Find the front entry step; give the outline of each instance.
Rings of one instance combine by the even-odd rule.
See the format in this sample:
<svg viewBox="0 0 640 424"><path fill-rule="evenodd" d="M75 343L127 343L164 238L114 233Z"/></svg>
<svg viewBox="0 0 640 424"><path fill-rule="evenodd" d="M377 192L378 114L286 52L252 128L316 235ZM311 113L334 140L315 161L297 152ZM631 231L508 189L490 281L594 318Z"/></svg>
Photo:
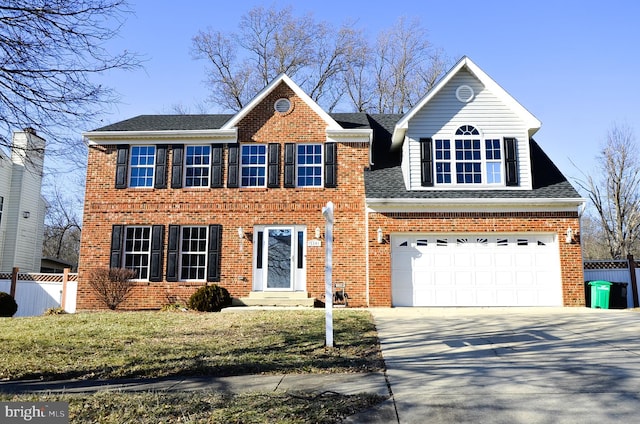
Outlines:
<svg viewBox="0 0 640 424"><path fill-rule="evenodd" d="M308 292L257 292L251 291L248 297L244 297L237 299L239 305L250 306L295 306L314 307L314 299L309 297Z"/></svg>

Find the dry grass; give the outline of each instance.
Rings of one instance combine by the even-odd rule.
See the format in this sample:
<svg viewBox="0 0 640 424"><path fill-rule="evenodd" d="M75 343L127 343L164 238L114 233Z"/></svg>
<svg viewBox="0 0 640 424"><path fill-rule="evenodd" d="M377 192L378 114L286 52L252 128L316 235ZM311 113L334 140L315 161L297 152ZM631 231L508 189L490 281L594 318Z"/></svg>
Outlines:
<svg viewBox="0 0 640 424"><path fill-rule="evenodd" d="M259 373L324 373L378 371L384 367L372 318L369 312L362 310L334 310L334 336L336 348L325 349L324 316L323 310L287 310L282 311L246 311L230 313L156 312L106 312L24 318L0 319L0 342L3 347L0 376L4 380L78 378L83 379L193 375L212 375L223 376ZM0 401L65 401L70 403L70 422L77 423L227 423L333 423L382 401L382 397L366 394L348 396L331 393L265 393L227 394L207 392L172 393L162 392L129 393L98 392L93 394L25 395L0 395Z"/></svg>
<svg viewBox="0 0 640 424"><path fill-rule="evenodd" d="M325 349L324 315L321 310L286 310L282 311L246 311L239 313L129 312L108 312L7 319L0 320L0 342L3 347L3 359L0 364L0 378L13 380L37 378L46 380L69 378L94 379L133 377L155 377L181 375L210 375L223 376L262 373L324 373L369 371L384 369L377 341L376 331L369 312L356 310L338 310L334 312L334 334L336 349Z"/></svg>

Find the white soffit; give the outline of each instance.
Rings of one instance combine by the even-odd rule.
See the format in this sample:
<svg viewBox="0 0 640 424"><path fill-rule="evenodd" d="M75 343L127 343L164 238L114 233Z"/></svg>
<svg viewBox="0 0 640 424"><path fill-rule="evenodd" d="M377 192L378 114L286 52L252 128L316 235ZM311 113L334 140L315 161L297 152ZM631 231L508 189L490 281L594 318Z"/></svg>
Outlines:
<svg viewBox="0 0 640 424"><path fill-rule="evenodd" d="M87 140L89 145L106 144L115 144L128 143L132 141L143 143L147 142L152 143L159 141L168 142L182 142L187 141L191 142L228 143L233 143L237 142L237 128L223 130L222 129L202 130L171 130L155 131L151 130L143 131L92 131L82 133L83 138Z"/></svg>

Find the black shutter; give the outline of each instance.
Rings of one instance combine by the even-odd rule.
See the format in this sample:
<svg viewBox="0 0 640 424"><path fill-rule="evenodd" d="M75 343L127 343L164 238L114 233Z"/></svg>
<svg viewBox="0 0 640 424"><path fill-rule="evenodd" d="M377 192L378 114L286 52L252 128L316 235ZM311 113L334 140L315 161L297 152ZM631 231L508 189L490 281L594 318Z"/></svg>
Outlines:
<svg viewBox="0 0 640 424"><path fill-rule="evenodd" d="M169 282L174 282L178 281L179 252L180 229L180 225L169 225L168 243L167 250L167 261L166 280Z"/></svg>
<svg viewBox="0 0 640 424"><path fill-rule="evenodd" d="M120 268L123 266L122 257L122 253L124 230L124 225L113 225L112 228L111 240L110 257L110 268Z"/></svg>
<svg viewBox="0 0 640 424"><path fill-rule="evenodd" d="M157 145L156 148L155 167L154 184L154 188L159 189L163 189L167 187L167 145Z"/></svg>
<svg viewBox="0 0 640 424"><path fill-rule="evenodd" d="M279 185L280 175L280 166L279 168L280 160L280 145L277 143L269 143L268 148L268 167L267 171L268 177L267 187L272 188L278 188L280 184Z"/></svg>
<svg viewBox="0 0 640 424"><path fill-rule="evenodd" d="M432 138L420 138L420 153L421 157L420 161L421 167L421 186L426 187L430 187L434 186L434 181L433 174L434 176L433 161L433 143Z"/></svg>
<svg viewBox="0 0 640 424"><path fill-rule="evenodd" d="M285 143L284 162L284 188L295 188L295 173L296 143Z"/></svg>
<svg viewBox="0 0 640 424"><path fill-rule="evenodd" d="M221 260L221 255L220 253L221 249L222 227L220 224L209 225L209 240L207 264L207 282L219 282L221 277L221 272L220 268Z"/></svg>
<svg viewBox="0 0 640 424"><path fill-rule="evenodd" d="M122 189L127 187L128 163L128 159L129 145L118 145L117 148L117 157L115 183L115 188Z"/></svg>
<svg viewBox="0 0 640 424"><path fill-rule="evenodd" d="M238 176L239 172L239 145L230 145L228 148L228 162L227 185L228 188L239 188L239 180Z"/></svg>
<svg viewBox="0 0 640 424"><path fill-rule="evenodd" d="M325 183L324 184L325 188L333 188L337 187L337 144L335 143L324 143L324 151L325 155L324 160L324 167L325 173L324 178Z"/></svg>
<svg viewBox="0 0 640 424"><path fill-rule="evenodd" d="M151 250L151 255L149 279L152 282L158 282L162 281L162 258L164 234L164 225L152 225Z"/></svg>
<svg viewBox="0 0 640 424"><path fill-rule="evenodd" d="M172 146L173 153L172 165L172 169L171 188L182 188L183 174L184 150L184 145L176 145Z"/></svg>
<svg viewBox="0 0 640 424"><path fill-rule="evenodd" d="M505 178L506 186L518 186L519 182L518 181L517 153L516 138L504 138L505 166Z"/></svg>
<svg viewBox="0 0 640 424"><path fill-rule="evenodd" d="M210 184L211 188L219 188L223 187L223 145L212 145L211 170L211 182Z"/></svg>

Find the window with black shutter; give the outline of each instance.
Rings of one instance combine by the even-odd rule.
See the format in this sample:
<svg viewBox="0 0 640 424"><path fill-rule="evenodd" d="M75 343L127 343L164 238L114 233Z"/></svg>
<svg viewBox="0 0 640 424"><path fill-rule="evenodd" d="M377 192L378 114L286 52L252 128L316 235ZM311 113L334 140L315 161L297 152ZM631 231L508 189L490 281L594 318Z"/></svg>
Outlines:
<svg viewBox="0 0 640 424"><path fill-rule="evenodd" d="M504 138L505 160L505 180L507 186L516 186L520 183L518 181L517 152L517 144L515 138Z"/></svg>
<svg viewBox="0 0 640 424"><path fill-rule="evenodd" d="M182 188L183 174L184 149L184 145L174 145L172 148L173 157L172 160L172 169L171 188Z"/></svg>
<svg viewBox="0 0 640 424"><path fill-rule="evenodd" d="M324 184L325 188L337 188L337 143L325 143L324 146L325 150L324 161L324 167L325 171L324 180Z"/></svg>
<svg viewBox="0 0 640 424"><path fill-rule="evenodd" d="M129 145L118 145L117 148L116 169L115 188L120 189L127 188L128 166L128 161Z"/></svg>
<svg viewBox="0 0 640 424"><path fill-rule="evenodd" d="M149 280L153 282L158 282L162 281L162 268L164 232L164 225L152 225L151 246L151 254L150 263Z"/></svg>
<svg viewBox="0 0 640 424"><path fill-rule="evenodd" d="M211 188L219 188L223 187L223 145L212 145L211 173Z"/></svg>
<svg viewBox="0 0 640 424"><path fill-rule="evenodd" d="M420 158L421 180L421 186L426 187L430 187L434 186L434 180L433 176L434 172L433 165L433 143L432 138L420 138Z"/></svg>
<svg viewBox="0 0 640 424"><path fill-rule="evenodd" d="M209 225L209 241L207 263L207 282L219 282L221 277L221 260L222 226L218 224Z"/></svg>

